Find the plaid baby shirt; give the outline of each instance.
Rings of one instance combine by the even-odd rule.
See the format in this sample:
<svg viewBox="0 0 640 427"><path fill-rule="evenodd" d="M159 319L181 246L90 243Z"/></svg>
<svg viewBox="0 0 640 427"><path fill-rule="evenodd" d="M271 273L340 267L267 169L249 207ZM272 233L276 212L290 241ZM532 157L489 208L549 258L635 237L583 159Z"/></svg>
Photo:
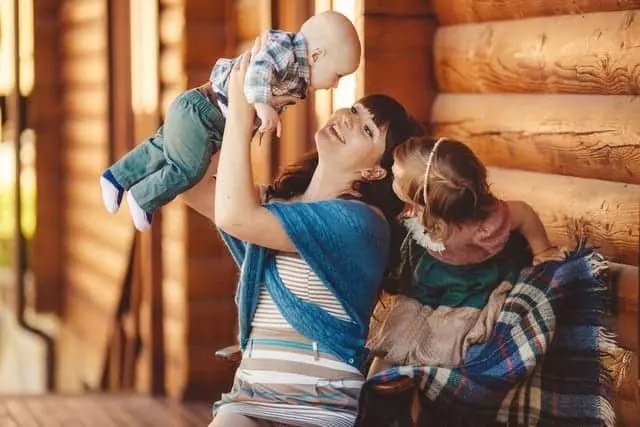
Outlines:
<svg viewBox="0 0 640 427"><path fill-rule="evenodd" d="M270 104L273 96L290 95L303 99L305 99L310 81L310 71L306 40L301 33L293 33L276 30L269 30L266 44L252 59L245 78L245 96L250 103L263 103ZM210 80L219 102L226 106L229 80L229 76L234 64L240 57L230 59L223 58L218 60L212 70Z"/></svg>

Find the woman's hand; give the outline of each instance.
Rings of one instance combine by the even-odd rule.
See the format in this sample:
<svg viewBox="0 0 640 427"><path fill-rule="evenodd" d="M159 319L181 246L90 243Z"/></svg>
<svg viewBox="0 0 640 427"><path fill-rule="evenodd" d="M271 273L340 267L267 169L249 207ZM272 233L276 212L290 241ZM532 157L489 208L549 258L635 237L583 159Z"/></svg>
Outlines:
<svg viewBox="0 0 640 427"><path fill-rule="evenodd" d="M229 77L228 100L228 105L227 120L233 120L240 124L244 124L252 127L254 122L255 111L252 105L246 99L244 92L244 83L245 77L251 58L251 52L245 52L234 65Z"/></svg>

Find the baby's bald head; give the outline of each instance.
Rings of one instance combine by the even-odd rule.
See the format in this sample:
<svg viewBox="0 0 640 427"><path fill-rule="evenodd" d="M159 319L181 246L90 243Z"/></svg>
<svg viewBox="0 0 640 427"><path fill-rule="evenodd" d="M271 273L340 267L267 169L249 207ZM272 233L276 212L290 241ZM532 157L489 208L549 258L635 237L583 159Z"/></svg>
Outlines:
<svg viewBox="0 0 640 427"><path fill-rule="evenodd" d="M331 11L326 11L313 16L303 24L300 31L306 38L308 45L309 60L311 67L311 86L315 89L328 89L337 85L337 80L342 76L353 73L359 67L361 51L361 44L355 28L349 19L337 12Z"/></svg>

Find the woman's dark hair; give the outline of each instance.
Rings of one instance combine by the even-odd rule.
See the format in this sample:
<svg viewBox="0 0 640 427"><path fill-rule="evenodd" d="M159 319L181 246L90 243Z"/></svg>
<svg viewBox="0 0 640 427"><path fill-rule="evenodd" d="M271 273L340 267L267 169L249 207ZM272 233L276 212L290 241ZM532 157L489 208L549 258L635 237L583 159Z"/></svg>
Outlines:
<svg viewBox="0 0 640 427"><path fill-rule="evenodd" d="M399 249L403 236L397 218L403 208L403 204L395 195L392 189L393 176L391 168L393 163L393 153L396 147L409 138L423 135L424 131L418 122L411 116L407 112L401 104L391 97L379 94L364 97L358 101L362 105L372 114L374 123L379 127L387 129L385 150L380 161L380 166L386 170L386 175L382 180L370 181L359 180L354 182L353 189L359 195L357 199L379 209L383 213L391 228L391 236L388 267L398 265ZM314 151L304 156L301 160L283 170L274 182L267 190L267 198L290 199L303 193L307 189L318 163L318 153ZM352 194L344 194L343 198L354 198ZM386 281L382 288L387 289Z"/></svg>

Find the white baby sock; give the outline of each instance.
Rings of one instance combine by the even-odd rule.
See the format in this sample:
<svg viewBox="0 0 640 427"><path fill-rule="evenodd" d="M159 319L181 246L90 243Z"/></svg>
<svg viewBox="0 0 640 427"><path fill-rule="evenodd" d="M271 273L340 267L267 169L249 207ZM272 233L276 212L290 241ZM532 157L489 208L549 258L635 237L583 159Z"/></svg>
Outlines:
<svg viewBox="0 0 640 427"><path fill-rule="evenodd" d="M151 225L151 220L152 216L141 208L135 200L131 192L127 192L127 202L129 209L134 225L136 229L143 232L148 230Z"/></svg>
<svg viewBox="0 0 640 427"><path fill-rule="evenodd" d="M110 181L103 176L100 176L100 183L103 203L107 211L112 214L116 213L118 211L122 198L123 194L123 190L119 189Z"/></svg>

